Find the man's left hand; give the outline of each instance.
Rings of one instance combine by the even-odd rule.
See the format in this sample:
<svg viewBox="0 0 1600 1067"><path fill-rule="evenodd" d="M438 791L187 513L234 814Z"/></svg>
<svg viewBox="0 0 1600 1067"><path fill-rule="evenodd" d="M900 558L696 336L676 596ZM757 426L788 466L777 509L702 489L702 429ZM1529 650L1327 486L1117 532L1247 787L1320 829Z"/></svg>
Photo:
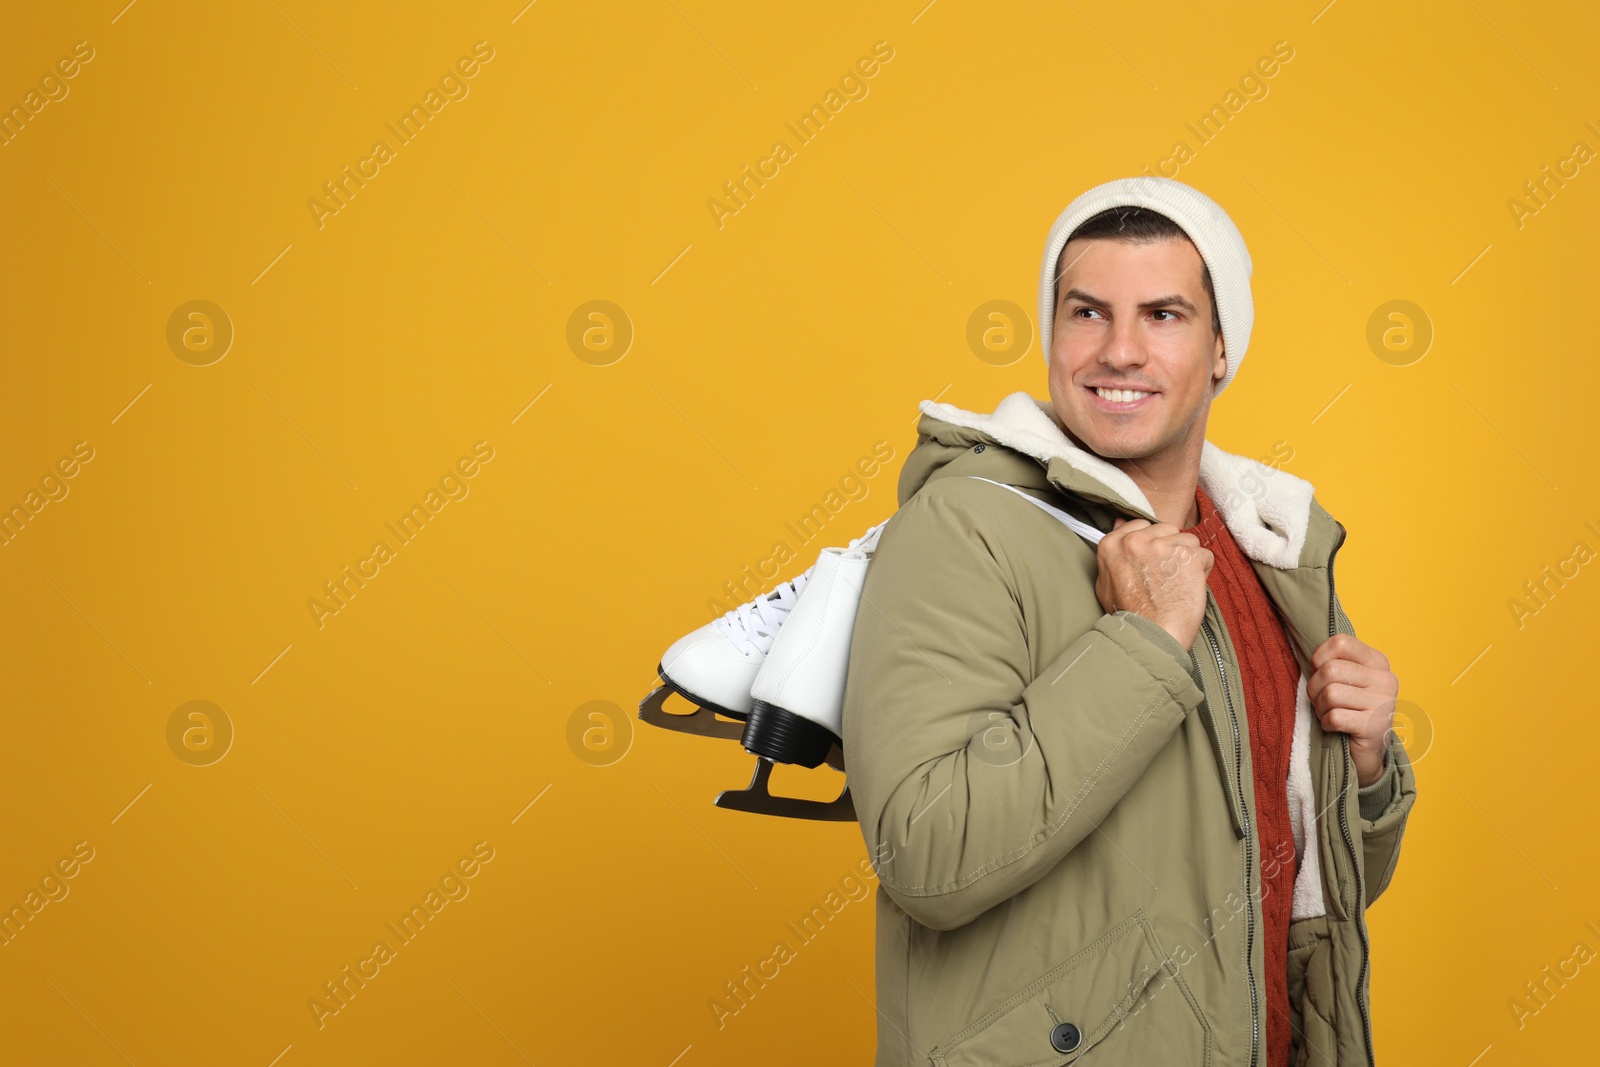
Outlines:
<svg viewBox="0 0 1600 1067"><path fill-rule="evenodd" d="M1350 634L1337 634L1324 641L1312 654L1313 674L1307 679L1307 694L1324 730L1348 733L1360 787L1369 786L1383 775L1387 737L1391 730L1399 683L1385 655Z"/></svg>

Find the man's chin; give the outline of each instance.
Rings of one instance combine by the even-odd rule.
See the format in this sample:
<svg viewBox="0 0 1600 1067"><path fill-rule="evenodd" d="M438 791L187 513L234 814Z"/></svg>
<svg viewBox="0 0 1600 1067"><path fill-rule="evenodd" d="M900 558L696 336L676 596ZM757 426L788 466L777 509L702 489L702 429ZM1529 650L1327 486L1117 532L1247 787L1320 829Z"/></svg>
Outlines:
<svg viewBox="0 0 1600 1067"><path fill-rule="evenodd" d="M1152 450L1143 442L1115 441L1100 441L1090 439L1081 443L1081 447L1106 460L1128 460L1137 461L1150 455Z"/></svg>
<svg viewBox="0 0 1600 1067"><path fill-rule="evenodd" d="M1069 439L1080 448L1106 459L1142 459L1154 450L1144 435L1114 435L1096 432L1092 415L1077 411L1071 412L1071 418L1063 417L1058 407L1055 412L1055 420Z"/></svg>

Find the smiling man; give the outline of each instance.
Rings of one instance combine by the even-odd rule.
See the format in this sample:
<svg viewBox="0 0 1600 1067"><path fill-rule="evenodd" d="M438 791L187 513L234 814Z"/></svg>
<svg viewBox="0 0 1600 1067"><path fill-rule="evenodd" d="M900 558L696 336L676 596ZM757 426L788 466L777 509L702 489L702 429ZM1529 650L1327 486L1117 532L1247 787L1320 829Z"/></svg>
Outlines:
<svg viewBox="0 0 1600 1067"><path fill-rule="evenodd" d="M1196 489L1200 457L1213 390L1229 372L1210 273L1196 248L1176 223L1150 209L1107 208L1076 228L1063 250L1048 381L1055 411L1067 434L1080 446L1108 460L1129 475L1149 499L1158 518L1187 528L1197 518Z"/></svg>
<svg viewBox="0 0 1600 1067"><path fill-rule="evenodd" d="M1075 199L1052 226L1041 267L1040 310L1050 401L1015 392L987 414L924 400L917 444L901 472L899 509L882 531L855 623L842 723L849 781L869 854L883 856L877 900L878 1065L1070 1064L1093 1048L1095 1064L1373 1064L1367 908L1390 883L1416 787L1407 753L1390 728L1399 684L1385 656L1357 638L1335 591L1333 560L1346 532L1299 477L1222 449L1205 439L1211 404L1237 374L1253 325L1249 257L1236 226L1212 200L1179 181L1138 177L1104 184Z"/></svg>

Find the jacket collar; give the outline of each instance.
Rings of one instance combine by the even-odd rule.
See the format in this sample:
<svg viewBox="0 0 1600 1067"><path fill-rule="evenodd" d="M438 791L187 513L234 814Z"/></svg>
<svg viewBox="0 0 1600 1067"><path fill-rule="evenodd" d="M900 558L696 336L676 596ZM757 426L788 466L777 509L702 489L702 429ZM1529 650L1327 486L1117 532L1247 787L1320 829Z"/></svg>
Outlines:
<svg viewBox="0 0 1600 1067"><path fill-rule="evenodd" d="M1241 455L1228 452L1206 440L1202 452L1198 479L1246 557L1281 570L1300 567L1313 517L1313 485L1306 480ZM918 431L937 437L937 427L928 425L927 418L979 432L994 441L1038 460L1059 487L1157 521L1151 505L1134 481L1115 465L1075 444L1056 421L1051 403L1021 391L1007 395L989 415L926 399L918 405L925 418Z"/></svg>

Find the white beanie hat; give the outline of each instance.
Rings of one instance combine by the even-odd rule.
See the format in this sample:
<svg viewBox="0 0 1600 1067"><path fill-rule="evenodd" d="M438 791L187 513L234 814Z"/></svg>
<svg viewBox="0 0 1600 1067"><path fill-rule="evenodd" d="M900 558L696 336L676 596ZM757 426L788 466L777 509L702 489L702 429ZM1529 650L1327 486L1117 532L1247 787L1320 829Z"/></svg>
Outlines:
<svg viewBox="0 0 1600 1067"><path fill-rule="evenodd" d="M1210 272L1224 346L1227 372L1215 389L1218 394L1231 383L1246 352L1253 322L1253 303L1249 281L1253 267L1241 233L1223 209L1203 193L1182 182L1163 177L1143 176L1114 180L1092 188L1072 201L1057 219L1049 232L1041 268L1039 302L1043 354L1048 366L1051 354L1053 316L1056 305L1055 272L1061 252L1074 230L1097 213L1113 207L1139 207L1151 209L1171 219L1189 236Z"/></svg>

